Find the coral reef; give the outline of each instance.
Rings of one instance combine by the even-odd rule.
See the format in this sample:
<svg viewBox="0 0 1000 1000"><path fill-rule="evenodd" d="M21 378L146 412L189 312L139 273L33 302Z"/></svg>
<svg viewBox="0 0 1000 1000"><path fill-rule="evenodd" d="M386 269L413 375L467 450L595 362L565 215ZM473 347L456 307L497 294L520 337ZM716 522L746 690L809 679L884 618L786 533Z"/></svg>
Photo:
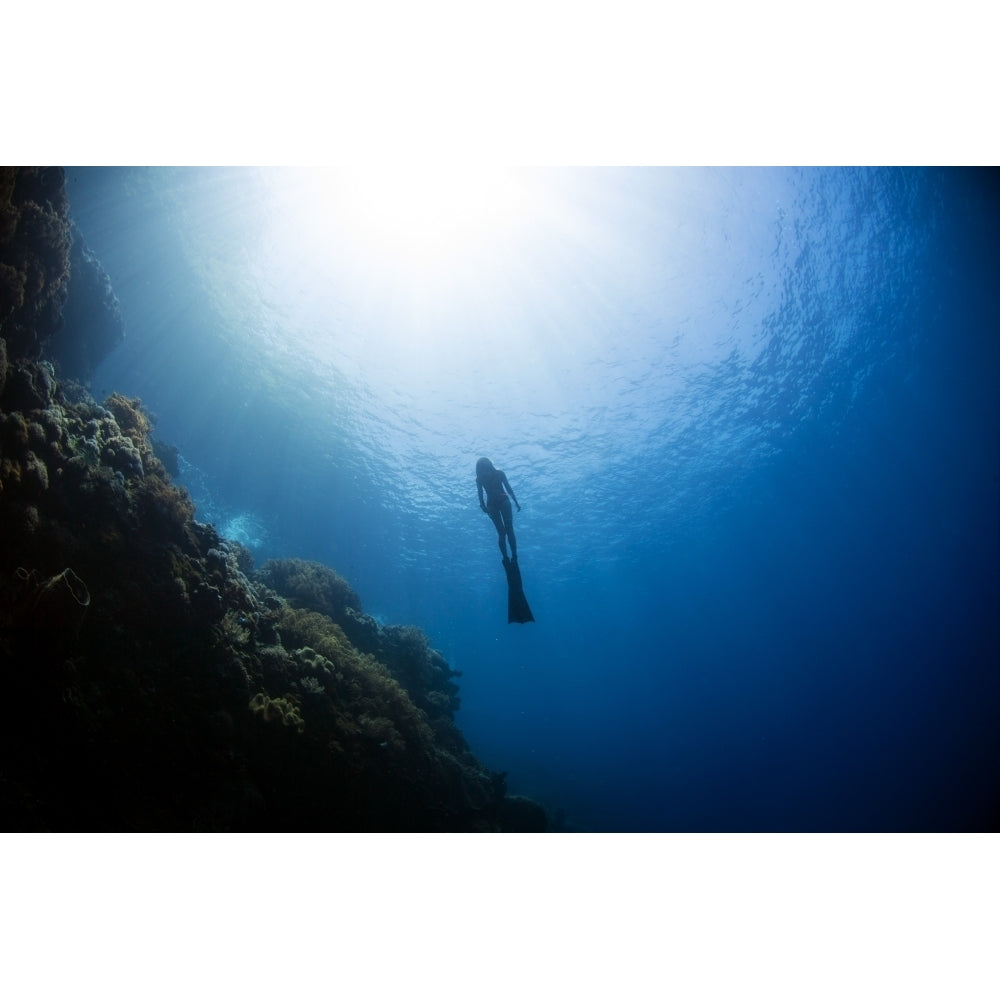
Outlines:
<svg viewBox="0 0 1000 1000"><path fill-rule="evenodd" d="M7 829L503 830L523 828L507 800L504 778L476 761L452 719L458 703L454 674L418 628L379 625L363 612L357 594L329 568L299 560L272 560L254 575L249 551L195 520L190 497L172 483L151 442L152 419L137 400L114 395L98 405L80 386L64 389L44 362L18 361L0 397L0 658L6 695L23 708L0 734L0 811Z"/></svg>
<svg viewBox="0 0 1000 1000"><path fill-rule="evenodd" d="M296 558L270 559L260 568L259 576L263 582L284 595L295 607L304 607L328 616L334 621L343 624L347 609L360 613L362 606L359 598L346 581L335 572L322 564Z"/></svg>
<svg viewBox="0 0 1000 1000"><path fill-rule="evenodd" d="M419 629L375 623L347 582L328 567L295 559L270 560L255 574L249 551L196 520L188 493L172 484L164 459L176 461L176 450L151 440L154 421L139 401L115 393L99 404L79 382L66 381L38 354L57 326L70 259L61 174L0 169L0 683L11 711L0 733L0 827L9 830L304 830L487 831L538 829L541 811L507 796L504 775L490 771L473 756L453 719L459 701L453 672Z"/></svg>
<svg viewBox="0 0 1000 1000"><path fill-rule="evenodd" d="M467 744L454 724L454 714L459 708L458 688L451 678L460 676L460 672L452 671L441 654L430 647L429 638L415 626L382 626L372 617L363 613L360 599L343 578L322 564L300 559L270 559L260 569L257 578L286 598L293 607L311 610L327 617L337 624L353 646L380 662L426 716L440 743L450 751L460 753L468 752Z"/></svg>
<svg viewBox="0 0 1000 1000"><path fill-rule="evenodd" d="M59 326L68 290L70 271L71 232L63 169L56 167L0 167L0 335L5 341L9 358L37 358L43 345Z"/></svg>

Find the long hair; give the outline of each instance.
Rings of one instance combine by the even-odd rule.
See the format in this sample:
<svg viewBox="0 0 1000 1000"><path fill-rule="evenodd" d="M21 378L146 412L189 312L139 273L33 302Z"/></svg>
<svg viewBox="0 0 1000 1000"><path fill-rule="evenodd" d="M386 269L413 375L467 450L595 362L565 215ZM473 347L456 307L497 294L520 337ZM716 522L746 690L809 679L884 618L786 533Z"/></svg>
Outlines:
<svg viewBox="0 0 1000 1000"><path fill-rule="evenodd" d="M481 482L485 476L496 471L492 463L488 458L482 457L476 462L476 474L477 482Z"/></svg>

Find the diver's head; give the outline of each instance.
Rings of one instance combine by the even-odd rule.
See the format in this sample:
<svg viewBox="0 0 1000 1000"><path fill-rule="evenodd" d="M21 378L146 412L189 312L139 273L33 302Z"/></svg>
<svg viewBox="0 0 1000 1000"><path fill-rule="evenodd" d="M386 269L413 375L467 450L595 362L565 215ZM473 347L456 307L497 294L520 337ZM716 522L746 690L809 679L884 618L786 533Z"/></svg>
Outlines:
<svg viewBox="0 0 1000 1000"><path fill-rule="evenodd" d="M477 461L476 466L477 479L495 471L494 466L488 458L482 457Z"/></svg>

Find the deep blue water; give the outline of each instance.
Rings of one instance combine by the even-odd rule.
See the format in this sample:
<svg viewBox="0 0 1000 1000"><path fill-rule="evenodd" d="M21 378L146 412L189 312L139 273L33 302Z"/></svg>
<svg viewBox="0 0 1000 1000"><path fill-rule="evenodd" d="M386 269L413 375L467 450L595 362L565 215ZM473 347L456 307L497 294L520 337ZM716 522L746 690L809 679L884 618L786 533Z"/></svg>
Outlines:
<svg viewBox="0 0 1000 1000"><path fill-rule="evenodd" d="M157 416L157 436L179 447L199 515L250 546L258 562L278 554L317 559L342 572L377 618L421 626L461 676L460 728L483 763L508 773L509 790L537 798L569 828L589 830L996 830L1000 813L1000 316L995 292L999 251L996 177L986 172L905 170L546 170L517 174L526 214L499 219L434 260L407 257L391 229L358 225L336 175L284 171L68 169L68 188L75 221L115 282L128 337L95 375L93 392L138 395ZM506 471L523 509L515 518L524 585L537 622L506 624L506 585L492 526L477 506L473 467L481 454Z"/></svg>

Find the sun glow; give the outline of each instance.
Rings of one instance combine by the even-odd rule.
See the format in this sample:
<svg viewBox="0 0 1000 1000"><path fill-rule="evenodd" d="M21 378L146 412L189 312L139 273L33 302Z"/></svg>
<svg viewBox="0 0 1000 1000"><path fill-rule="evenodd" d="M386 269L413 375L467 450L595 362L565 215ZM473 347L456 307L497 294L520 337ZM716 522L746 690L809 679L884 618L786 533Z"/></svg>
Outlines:
<svg viewBox="0 0 1000 1000"><path fill-rule="evenodd" d="M413 164L402 167L377 166L323 169L315 177L327 223L349 232L369 254L387 262L424 272L490 253L516 236L532 210L530 190L517 170Z"/></svg>

